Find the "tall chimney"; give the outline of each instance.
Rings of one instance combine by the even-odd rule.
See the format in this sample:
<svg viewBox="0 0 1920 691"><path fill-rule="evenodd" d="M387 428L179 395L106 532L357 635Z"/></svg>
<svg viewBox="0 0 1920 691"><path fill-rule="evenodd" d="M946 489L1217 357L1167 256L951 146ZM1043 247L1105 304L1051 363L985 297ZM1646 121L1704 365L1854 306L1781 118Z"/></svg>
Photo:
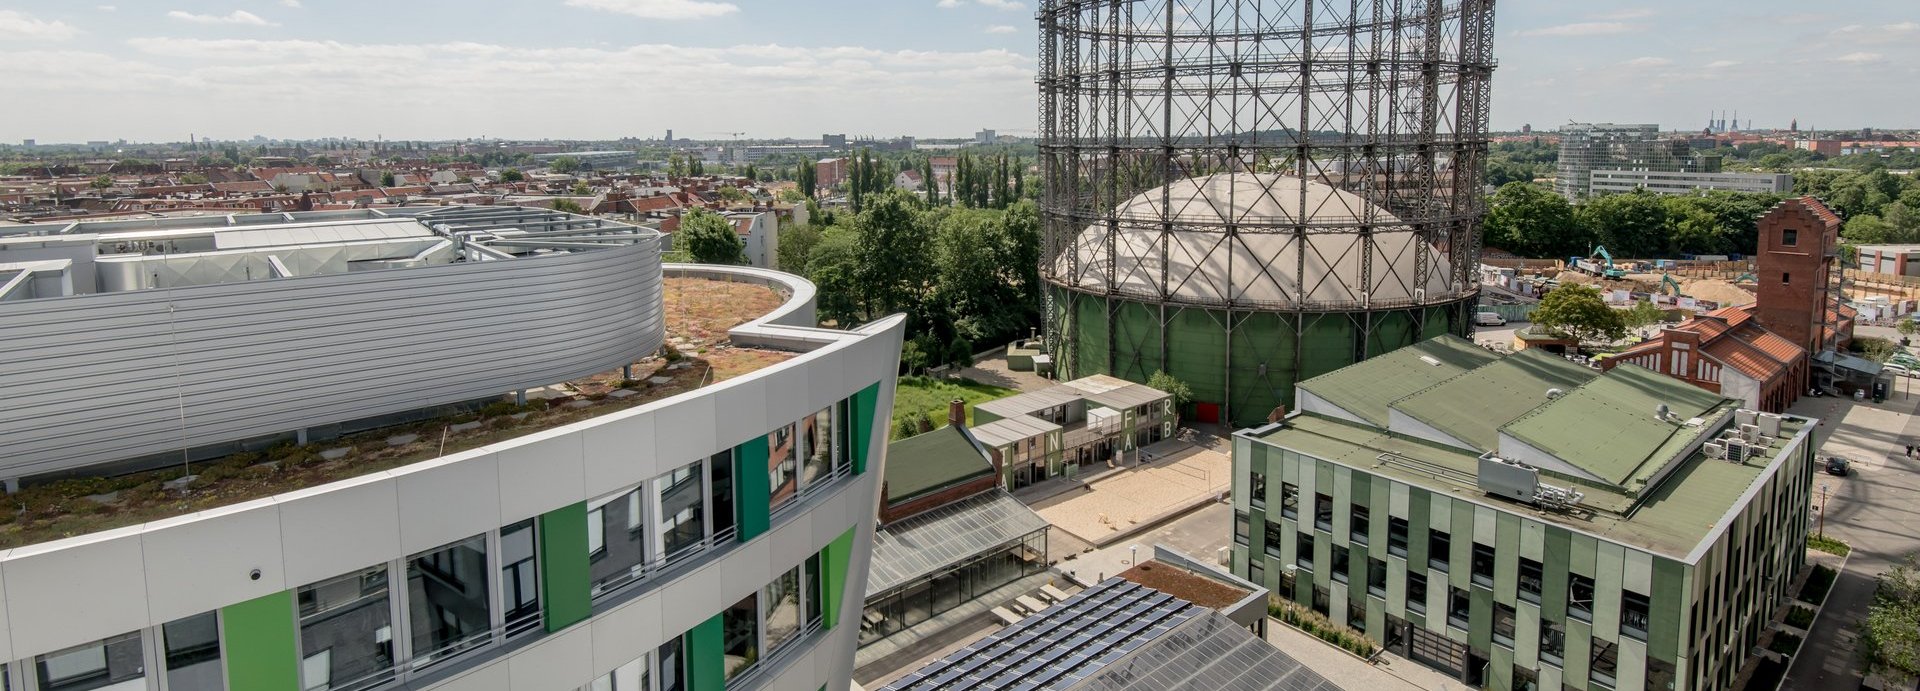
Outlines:
<svg viewBox="0 0 1920 691"><path fill-rule="evenodd" d="M957 428L965 427L966 421L966 407L963 399L956 398L950 402L948 423Z"/></svg>

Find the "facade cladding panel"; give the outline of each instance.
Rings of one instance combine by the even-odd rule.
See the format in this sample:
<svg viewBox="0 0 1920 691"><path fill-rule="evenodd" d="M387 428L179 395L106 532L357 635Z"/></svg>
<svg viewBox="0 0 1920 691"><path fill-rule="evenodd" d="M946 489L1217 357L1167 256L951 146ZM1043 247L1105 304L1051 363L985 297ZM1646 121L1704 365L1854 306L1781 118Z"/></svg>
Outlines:
<svg viewBox="0 0 1920 691"><path fill-rule="evenodd" d="M789 299L778 311L732 330L735 343L783 340L804 344L793 359L658 401L399 468L180 517L42 543L0 554L0 677L7 688L45 688L41 662L58 658L57 670L105 654L115 688L190 688L176 673L195 664L214 664L232 691L389 688L508 691L622 688L751 689L845 688L851 681L860 600L865 592L904 317L893 316L845 333L812 327L812 286L795 277L743 268L673 266L667 272L716 280L783 283ZM824 411L852 416L818 452L830 454L831 469L808 478L772 512L763 531L749 535L732 527L753 507L723 501L730 496L768 508L769 492L709 481L729 474L685 471L703 464L729 469L733 479L766 472L733 452L787 434ZM598 547L620 539L664 539L668 504L643 502L646 519L637 525L594 508L643 486L645 497L664 497L690 479L705 483L702 504L712 510L691 547L646 558L626 583L594 594L587 580ZM203 624L210 614L219 620L218 658L171 654L183 621ZM435 608L468 605L473 591L434 584L480 585L495 600L454 620ZM333 639L373 644L379 653L355 656L323 646Z"/></svg>
<svg viewBox="0 0 1920 691"><path fill-rule="evenodd" d="M14 393L0 416L0 478L63 472L96 463L129 459L454 403L603 372L644 357L659 348L664 334L658 240L649 238L629 246L522 259L159 289L0 303L0 328L10 346L0 353L0 380Z"/></svg>

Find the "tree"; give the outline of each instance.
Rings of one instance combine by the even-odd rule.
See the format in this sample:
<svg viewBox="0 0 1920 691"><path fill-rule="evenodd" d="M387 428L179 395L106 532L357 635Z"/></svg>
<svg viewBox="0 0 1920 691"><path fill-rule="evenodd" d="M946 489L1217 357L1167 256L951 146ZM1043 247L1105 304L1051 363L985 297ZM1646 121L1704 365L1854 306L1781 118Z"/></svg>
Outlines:
<svg viewBox="0 0 1920 691"><path fill-rule="evenodd" d="M815 197L817 190L817 171L811 162L803 161L796 165L795 176L800 194L809 199Z"/></svg>
<svg viewBox="0 0 1920 691"><path fill-rule="evenodd" d="M799 204L806 201L806 197L795 188L782 188L777 195L777 199L783 203L794 204Z"/></svg>
<svg viewBox="0 0 1920 691"><path fill-rule="evenodd" d="M1920 324L1917 324L1914 319L1909 318L1899 320L1896 326L1896 330L1904 336L1909 337L1920 331Z"/></svg>
<svg viewBox="0 0 1920 691"><path fill-rule="evenodd" d="M593 193L590 185L584 180L580 180L575 182L570 191L574 196L587 196Z"/></svg>
<svg viewBox="0 0 1920 691"><path fill-rule="evenodd" d="M1491 198L1485 224L1485 243L1522 256L1539 257L1564 257L1587 253L1592 245L1592 236L1576 223L1574 209L1565 199L1550 191L1527 183L1514 182L1502 186Z"/></svg>
<svg viewBox="0 0 1920 691"><path fill-rule="evenodd" d="M824 229L819 240L808 253L804 275L817 286L816 310L818 318L825 322L831 322L843 328L854 326L861 322L860 277L860 251L858 233L851 228L831 226Z"/></svg>
<svg viewBox="0 0 1920 691"><path fill-rule="evenodd" d="M725 217L700 209L693 209L683 216L675 240L676 246L686 250L695 262L711 264L745 264L744 244L731 223Z"/></svg>
<svg viewBox="0 0 1920 691"><path fill-rule="evenodd" d="M801 276L808 276L808 259L815 246L822 240L823 230L821 226L806 224L782 229L777 249L776 269Z"/></svg>
<svg viewBox="0 0 1920 691"><path fill-rule="evenodd" d="M935 273L932 260L930 231L917 216L916 201L904 193L896 191L878 196L854 222L860 245L859 279L863 304L869 316L900 311L917 311L930 279Z"/></svg>
<svg viewBox="0 0 1920 691"><path fill-rule="evenodd" d="M568 174L576 171L581 168L581 162L577 157L571 156L561 156L550 162L550 169L557 173Z"/></svg>
<svg viewBox="0 0 1920 691"><path fill-rule="evenodd" d="M380 177L379 183L381 187L392 187L396 186L396 178L393 172L389 171L383 171Z"/></svg>
<svg viewBox="0 0 1920 691"><path fill-rule="evenodd" d="M1577 218L1597 236L1597 241L1609 249L1615 257L1650 257L1665 253L1667 246L1669 219L1666 207L1658 194L1642 189L1630 193L1605 195L1591 199L1581 206Z"/></svg>
<svg viewBox="0 0 1920 691"><path fill-rule="evenodd" d="M1665 311L1656 306L1652 301L1637 301L1633 307L1626 311L1622 315L1625 325L1632 329L1638 329L1662 322L1666 319Z"/></svg>
<svg viewBox="0 0 1920 691"><path fill-rule="evenodd" d="M736 187L722 187L716 193L722 200L731 204L736 204L745 203L751 201L751 197L745 192Z"/></svg>
<svg viewBox="0 0 1920 691"><path fill-rule="evenodd" d="M184 173L180 178L181 184L190 185L203 185L208 183L208 178L202 173Z"/></svg>
<svg viewBox="0 0 1920 691"><path fill-rule="evenodd" d="M568 198L554 198L551 208L555 211L576 214L584 214L586 212L579 204Z"/></svg>
<svg viewBox="0 0 1920 691"><path fill-rule="evenodd" d="M513 168L506 168L500 172L500 180L503 182L520 182L525 180L524 175L520 170Z"/></svg>
<svg viewBox="0 0 1920 691"><path fill-rule="evenodd" d="M88 185L94 189L104 189L111 188L114 183L112 176L102 174L93 179Z"/></svg>
<svg viewBox="0 0 1920 691"><path fill-rule="evenodd" d="M1184 411L1192 401L1193 397L1191 387L1185 382L1174 377L1163 370L1157 370L1147 379L1146 386L1170 394L1176 409Z"/></svg>
<svg viewBox="0 0 1920 691"><path fill-rule="evenodd" d="M1598 289L1574 283L1563 283L1545 295L1532 314L1532 321L1539 327L1572 337L1582 342L1601 340L1611 341L1623 337L1626 332L1626 325L1621 313L1607 306Z"/></svg>
<svg viewBox="0 0 1920 691"><path fill-rule="evenodd" d="M1859 628L1861 634L1858 641L1870 671L1896 682L1892 688L1908 687L1914 678L1920 675L1920 572L1916 572L1915 557L1909 556L1905 561L1882 574L1866 619Z"/></svg>

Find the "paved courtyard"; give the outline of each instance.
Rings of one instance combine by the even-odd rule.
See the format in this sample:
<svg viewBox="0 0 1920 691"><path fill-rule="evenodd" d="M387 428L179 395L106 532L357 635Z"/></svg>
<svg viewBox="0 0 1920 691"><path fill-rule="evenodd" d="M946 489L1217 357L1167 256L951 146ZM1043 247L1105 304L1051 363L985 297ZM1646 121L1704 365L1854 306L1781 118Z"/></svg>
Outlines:
<svg viewBox="0 0 1920 691"><path fill-rule="evenodd" d="M1097 547L1122 540L1129 534L1191 510L1228 491L1231 485L1231 462L1223 444L1210 448L1177 439L1147 447L1155 460L1134 467L1106 473L1083 485L1066 487L1044 499L1028 500L1029 505L1052 525Z"/></svg>

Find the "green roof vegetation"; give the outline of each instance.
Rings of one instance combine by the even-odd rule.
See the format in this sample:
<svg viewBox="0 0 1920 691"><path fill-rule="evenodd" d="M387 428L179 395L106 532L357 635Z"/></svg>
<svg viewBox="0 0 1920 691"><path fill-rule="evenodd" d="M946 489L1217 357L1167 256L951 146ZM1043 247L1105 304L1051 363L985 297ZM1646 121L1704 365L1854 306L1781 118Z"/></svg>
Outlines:
<svg viewBox="0 0 1920 691"><path fill-rule="evenodd" d="M1599 372L1544 351L1529 349L1506 357L1393 402L1391 407L1484 452L1498 449L1498 428L1546 403L1548 389L1572 390L1599 376Z"/></svg>
<svg viewBox="0 0 1920 691"><path fill-rule="evenodd" d="M1014 389L986 384L963 378L939 379L927 377L901 377L897 384L892 413L894 423L923 414L936 426L947 423L949 402L957 398L966 401L968 412L968 424L973 424L973 407L980 403L1006 397L1019 393Z"/></svg>
<svg viewBox="0 0 1920 691"><path fill-rule="evenodd" d="M993 466L964 431L949 425L928 432L889 443L884 478L887 502L891 504L994 473Z"/></svg>
<svg viewBox="0 0 1920 691"><path fill-rule="evenodd" d="M1500 430L1635 495L1648 480L1700 435L1716 431L1715 416L1738 407L1738 402L1634 365L1621 365L1504 426ZM1655 417L1656 408L1664 403L1671 412L1671 421ZM1708 424L1688 427L1684 421L1694 417L1707 418Z"/></svg>
<svg viewBox="0 0 1920 691"><path fill-rule="evenodd" d="M1456 336L1443 335L1298 383L1297 387L1381 427L1388 426L1388 407L1392 402L1499 359L1499 355Z"/></svg>

